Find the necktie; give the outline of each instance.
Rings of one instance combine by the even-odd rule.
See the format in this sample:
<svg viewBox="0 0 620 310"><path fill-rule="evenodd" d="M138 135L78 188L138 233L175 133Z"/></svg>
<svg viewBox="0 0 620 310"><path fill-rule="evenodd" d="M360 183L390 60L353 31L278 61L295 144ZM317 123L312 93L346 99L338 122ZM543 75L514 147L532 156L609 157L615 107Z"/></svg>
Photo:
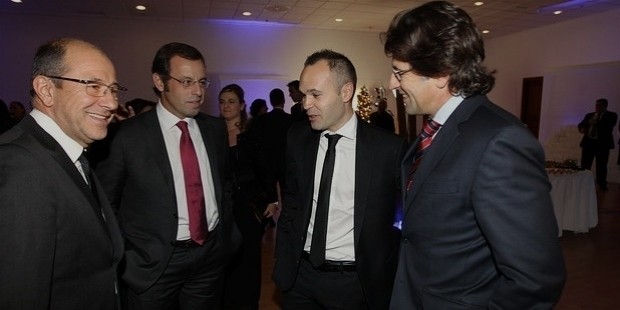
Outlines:
<svg viewBox="0 0 620 310"><path fill-rule="evenodd" d="M180 146L180 153L182 162L189 219L190 238L197 243L202 245L206 239L208 232L205 208L205 203L199 164L195 149L188 130L188 124L184 121L179 121L177 124L181 131Z"/></svg>
<svg viewBox="0 0 620 310"><path fill-rule="evenodd" d="M83 153L78 157L78 161L79 161L86 180L87 185L92 188L91 185L91 173L89 163L85 152L81 152Z"/></svg>
<svg viewBox="0 0 620 310"><path fill-rule="evenodd" d="M333 173L335 161L335 147L337 142L343 136L336 134L331 135L327 134L325 136L328 140L328 147L325 155L320 182L314 224L310 253L309 255L310 261L314 267L318 267L324 263L325 259L326 237L327 231L328 213L330 196Z"/></svg>
<svg viewBox="0 0 620 310"><path fill-rule="evenodd" d="M407 190L411 189L413 182L413 176L419 165L428 148L431 144L433 140L433 136L439 129L442 125L429 118L425 120L423 128L419 136L418 143L416 146L416 151L414 155L414 160L412 164L408 175Z"/></svg>

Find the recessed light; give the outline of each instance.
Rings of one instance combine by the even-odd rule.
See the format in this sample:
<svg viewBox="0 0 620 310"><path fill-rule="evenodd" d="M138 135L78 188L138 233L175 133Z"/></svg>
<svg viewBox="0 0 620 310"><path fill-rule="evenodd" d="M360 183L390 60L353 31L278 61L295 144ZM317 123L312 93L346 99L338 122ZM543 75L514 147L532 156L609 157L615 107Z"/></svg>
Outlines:
<svg viewBox="0 0 620 310"><path fill-rule="evenodd" d="M474 2L474 5L479 6L483 5L485 3L481 1L476 1L478 2Z"/></svg>
<svg viewBox="0 0 620 310"><path fill-rule="evenodd" d="M337 22L341 22L344 20L341 18L336 18L335 21Z"/></svg>
<svg viewBox="0 0 620 310"><path fill-rule="evenodd" d="M482 30L483 35L484 34L486 34L490 33L490 30Z"/></svg>
<svg viewBox="0 0 620 310"><path fill-rule="evenodd" d="M558 15L563 13L563 11L559 10L553 12L554 15Z"/></svg>
<svg viewBox="0 0 620 310"><path fill-rule="evenodd" d="M251 12L247 11L246 11L241 14L244 16L250 16L253 14Z"/></svg>
<svg viewBox="0 0 620 310"><path fill-rule="evenodd" d="M11 0L12 2L17 3L22 3L22 0Z"/></svg>
<svg viewBox="0 0 620 310"><path fill-rule="evenodd" d="M142 11L146 10L146 7L143 5L137 5L135 8L140 11Z"/></svg>

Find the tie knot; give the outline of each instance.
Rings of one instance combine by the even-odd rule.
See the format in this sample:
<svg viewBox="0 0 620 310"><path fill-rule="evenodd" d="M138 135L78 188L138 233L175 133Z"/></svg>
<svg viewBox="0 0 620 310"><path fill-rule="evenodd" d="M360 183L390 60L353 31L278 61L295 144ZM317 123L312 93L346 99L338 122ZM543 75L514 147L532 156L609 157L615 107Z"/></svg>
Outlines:
<svg viewBox="0 0 620 310"><path fill-rule="evenodd" d="M337 143L340 138L342 138L342 135L336 134L325 134L325 136L328 140L328 149L333 149Z"/></svg>
<svg viewBox="0 0 620 310"><path fill-rule="evenodd" d="M424 122L424 124L423 129L421 135L421 136L426 137L433 136L439 129L442 125L435 121L429 118Z"/></svg>
<svg viewBox="0 0 620 310"><path fill-rule="evenodd" d="M184 121L180 121L176 124L177 128L178 126L182 132L183 133L188 133L188 123Z"/></svg>

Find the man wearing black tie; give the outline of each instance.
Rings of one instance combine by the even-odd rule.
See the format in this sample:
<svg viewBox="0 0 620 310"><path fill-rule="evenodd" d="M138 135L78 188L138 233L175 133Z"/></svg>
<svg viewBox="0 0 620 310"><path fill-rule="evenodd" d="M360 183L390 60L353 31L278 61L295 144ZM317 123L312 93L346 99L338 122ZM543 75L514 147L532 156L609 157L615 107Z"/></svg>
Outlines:
<svg viewBox="0 0 620 310"><path fill-rule="evenodd" d="M287 140L285 201L278 224L275 267L273 277L279 288L283 290L283 309L314 309L318 308L357 309L387 309L389 302L396 263L398 232L393 226L399 180L398 164L405 149L404 139L358 120L352 108L352 100L356 86L356 72L350 60L343 55L329 50L323 50L308 56L300 80L300 89L304 96L303 104L310 122L298 122L290 128Z"/></svg>
<svg viewBox="0 0 620 310"><path fill-rule="evenodd" d="M233 222L230 175L228 171L227 130L223 120L199 112L209 83L203 56L197 49L186 44L174 42L164 45L157 52L152 65L152 80L160 99L156 108L122 122L112 140L109 156L100 162L96 170L116 211L126 243L125 262L121 269L122 280L126 286L128 309L217 309L222 291L224 266L239 243L239 235Z"/></svg>
<svg viewBox="0 0 620 310"><path fill-rule="evenodd" d="M584 118L578 125L578 129L583 135L580 145L582 149L581 168L586 169L590 169L595 158L596 160L596 180L601 190L607 190L607 168L610 150L615 148L615 144L613 138L613 130L618 118L616 113L607 110L608 104L608 99L601 98L595 101L595 112L587 113Z"/></svg>
<svg viewBox="0 0 620 310"><path fill-rule="evenodd" d="M117 83L113 64L101 50L89 43L76 39L64 38L47 43L39 48L33 61L31 81L31 99L35 109L20 122L0 137L0 246L3 250L0 260L0 309L119 309L116 278L117 266L123 255L122 239L116 220L97 178L90 172L83 150L95 140L103 139L107 133L107 127L118 105L118 92L125 89Z"/></svg>

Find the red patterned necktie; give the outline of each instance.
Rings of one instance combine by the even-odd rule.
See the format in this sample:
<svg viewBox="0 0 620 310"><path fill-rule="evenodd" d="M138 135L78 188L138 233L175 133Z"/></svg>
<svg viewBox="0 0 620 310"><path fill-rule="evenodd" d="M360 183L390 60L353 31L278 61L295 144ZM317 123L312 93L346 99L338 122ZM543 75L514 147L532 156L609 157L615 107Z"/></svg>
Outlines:
<svg viewBox="0 0 620 310"><path fill-rule="evenodd" d="M409 174L408 175L407 190L411 189L413 182L413 176L429 146L431 145L433 139L433 135L437 132L442 125L436 122L429 118L425 119L423 128L419 136L419 140L417 145L413 163L410 168Z"/></svg>
<svg viewBox="0 0 620 310"><path fill-rule="evenodd" d="M190 236L192 240L201 245L205 242L208 232L205 208L205 202L199 166L198 158L188 130L188 124L184 121L179 121L177 124L181 131L180 146L180 151L183 169L188 210Z"/></svg>

